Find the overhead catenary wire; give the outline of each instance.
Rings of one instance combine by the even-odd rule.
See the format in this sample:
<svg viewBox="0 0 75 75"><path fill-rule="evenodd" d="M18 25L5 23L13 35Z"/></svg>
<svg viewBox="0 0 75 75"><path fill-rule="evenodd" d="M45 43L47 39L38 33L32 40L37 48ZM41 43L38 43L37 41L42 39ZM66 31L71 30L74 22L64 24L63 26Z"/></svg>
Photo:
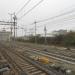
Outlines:
<svg viewBox="0 0 75 75"><path fill-rule="evenodd" d="M63 20L63 22L70 21L74 20L75 18L73 18L69 19ZM36 27L39 28L43 25L48 25L48 23L44 23L46 24L42 24L38 26ZM35 23L30 23L32 24L30 24L24 26L32 25ZM34 27L35 26L31 27L34 28Z"/></svg>
<svg viewBox="0 0 75 75"><path fill-rule="evenodd" d="M64 21L57 23L60 24L64 22L75 20L75 18L71 18L73 19L69 19L63 20ZM44 25L50 25L48 24L52 22L47 22L49 23L44 23L46 24L42 25L44 24L38 26L37 28L39 28L43 25L44 27ZM53 21L52 23L54 23ZM56 24L56 23L55 22L55 24Z"/></svg>
<svg viewBox="0 0 75 75"><path fill-rule="evenodd" d="M25 16L35 8L41 3L45 0L42 0L40 1L29 10L23 15L17 20L19 20L23 18Z"/></svg>
<svg viewBox="0 0 75 75"><path fill-rule="evenodd" d="M46 21L55 19L55 18L63 16L71 13L75 11L74 8L73 10L66 12L56 16L49 18L37 21L36 23L45 22ZM42 1L44 0L42 0L34 6L22 16L18 19L20 19L26 15L32 10ZM31 25L35 24L33 23L31 24L29 25Z"/></svg>
<svg viewBox="0 0 75 75"><path fill-rule="evenodd" d="M63 22L68 21L74 20L75 18L67 19L64 18ZM35 22L31 23L27 25L24 26L26 26L35 24L33 23ZM38 22L37 20L36 23L42 23L47 21ZM48 21L49 21L49 20L48 19ZM52 21L51 20L51 22L52 22ZM46 24L47 24L47 23L46 22Z"/></svg>
<svg viewBox="0 0 75 75"><path fill-rule="evenodd" d="M75 19L75 18L71 18L73 19L62 20L65 22L66 21L70 21ZM49 25L49 23L47 24L46 22L45 24L41 24L44 25ZM37 26L37 28L40 28L42 26L40 25L41 26ZM24 27L19 26L20 28L20 29ZM34 27L35 26L31 27L34 28ZM28 26L28 25L27 24L27 26ZM33 30L34 30L34 29L33 28Z"/></svg>
<svg viewBox="0 0 75 75"><path fill-rule="evenodd" d="M37 30L38 32L38 28L42 27L45 25L49 25L49 22L48 24L46 23L41 25L43 25L43 26L39 25L41 26L37 26ZM75 18L71 18L73 19L63 20L64 22L74 20ZM34 35L35 34L34 31L35 33L34 25L32 28L33 30ZM60 23L59 23L60 25L62 24Z"/></svg>
<svg viewBox="0 0 75 75"><path fill-rule="evenodd" d="M68 18L64 18L59 21L57 19L56 23L58 21L59 22L63 22L75 20L75 18L70 18L66 19ZM50 21L50 22L55 23L54 21ZM49 23L48 21L46 24ZM36 22L39 23L41 22Z"/></svg>
<svg viewBox="0 0 75 75"><path fill-rule="evenodd" d="M72 10L58 15L45 19L41 20L39 20L35 23L47 22L46 21L52 20L51 21L59 17L66 16L68 14L74 13L75 11L75 9L72 9ZM28 14L29 13L25 13L24 16L19 17L21 18ZM28 25L33 25L34 23L30 24ZM29 12L32 10L28 11ZM71 18L70 20L72 20ZM65 21L67 21L66 19Z"/></svg>
<svg viewBox="0 0 75 75"><path fill-rule="evenodd" d="M70 14L74 12L75 12L75 9L72 10L61 14L60 14L56 16L51 17L49 18L38 21L36 22L38 23L47 21L52 20L59 17L64 16L68 15L66 14Z"/></svg>
<svg viewBox="0 0 75 75"><path fill-rule="evenodd" d="M74 13L75 11L75 9L72 10L61 14L60 14L46 19L36 21L36 23L40 23L48 21L51 21L59 17L66 16L68 14ZM33 25L34 23L34 22L30 24L28 25ZM75 18L73 18L70 20L74 19L75 19ZM65 21L67 21L66 19Z"/></svg>
<svg viewBox="0 0 75 75"><path fill-rule="evenodd" d="M16 14L18 15L27 5L32 1L30 0L28 0L23 6Z"/></svg>
<svg viewBox="0 0 75 75"><path fill-rule="evenodd" d="M13 22L1 21L0 22L1 23L13 23Z"/></svg>
<svg viewBox="0 0 75 75"><path fill-rule="evenodd" d="M69 19L63 20L63 22L75 20L75 18L73 18ZM38 26L36 27L39 28L43 25L49 25L49 23L44 23L46 24L42 24ZM29 25L33 25L34 23L33 24L29 24ZM34 27L35 26L31 27L34 28ZM53 21L53 23L54 23L54 22ZM61 24L61 23L60 22L60 24ZM28 26L28 25L27 24L27 26Z"/></svg>
<svg viewBox="0 0 75 75"><path fill-rule="evenodd" d="M13 26L13 22L12 22L0 21L0 25L11 25L12 24Z"/></svg>
<svg viewBox="0 0 75 75"><path fill-rule="evenodd" d="M0 24L1 25L9 25L10 26L12 24Z"/></svg>

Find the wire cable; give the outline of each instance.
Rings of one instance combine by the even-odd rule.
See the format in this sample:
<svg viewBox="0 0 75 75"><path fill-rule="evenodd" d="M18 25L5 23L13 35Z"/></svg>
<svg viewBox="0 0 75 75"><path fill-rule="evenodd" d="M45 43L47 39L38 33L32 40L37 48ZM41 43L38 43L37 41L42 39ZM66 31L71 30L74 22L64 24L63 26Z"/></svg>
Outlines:
<svg viewBox="0 0 75 75"><path fill-rule="evenodd" d="M70 14L74 12L75 12L75 9L72 10L67 12L66 12L56 16L49 18L43 20L37 21L37 23L42 22L49 21L47 20L52 20L59 17L64 16L68 14Z"/></svg>
<svg viewBox="0 0 75 75"><path fill-rule="evenodd" d="M17 20L20 20L21 19L25 16L35 8L41 3L45 0L42 0L40 1L35 5L28 11Z"/></svg>
<svg viewBox="0 0 75 75"><path fill-rule="evenodd" d="M63 18L63 22L67 21L71 21L75 19L75 18L67 19L68 18ZM34 21L33 23L31 23L27 25L24 26L33 25L35 23ZM38 22L40 21L38 21L35 22L37 23L41 23L46 21ZM45 26L47 24L46 22Z"/></svg>
<svg viewBox="0 0 75 75"><path fill-rule="evenodd" d="M45 22L50 20L54 20L54 19L62 16L66 16L68 14L74 13L75 11L75 9L72 10L64 13L63 13L59 15L55 16L45 19L37 21L36 22L36 23L40 23ZM28 25L33 25L34 23L34 22L30 24Z"/></svg>
<svg viewBox="0 0 75 75"><path fill-rule="evenodd" d="M32 0L28 0L24 5L16 14L19 14L31 1Z"/></svg>

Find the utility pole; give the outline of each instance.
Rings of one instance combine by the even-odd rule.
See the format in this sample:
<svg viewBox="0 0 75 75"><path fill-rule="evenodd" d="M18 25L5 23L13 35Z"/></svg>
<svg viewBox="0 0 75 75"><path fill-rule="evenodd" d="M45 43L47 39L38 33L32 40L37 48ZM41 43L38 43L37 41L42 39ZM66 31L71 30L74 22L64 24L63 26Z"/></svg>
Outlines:
<svg viewBox="0 0 75 75"><path fill-rule="evenodd" d="M16 18L16 38L17 36L17 16Z"/></svg>
<svg viewBox="0 0 75 75"><path fill-rule="evenodd" d="M32 32L33 28L30 28L30 35L34 34Z"/></svg>
<svg viewBox="0 0 75 75"><path fill-rule="evenodd" d="M21 30L22 28L22 38L24 35L23 34L24 28L22 26Z"/></svg>
<svg viewBox="0 0 75 75"><path fill-rule="evenodd" d="M24 35L26 38L27 29L24 29L25 34Z"/></svg>
<svg viewBox="0 0 75 75"><path fill-rule="evenodd" d="M13 42L14 46L15 48L15 35L16 23L17 18L14 12L14 18L13 16L14 24L14 44Z"/></svg>
<svg viewBox="0 0 75 75"><path fill-rule="evenodd" d="M11 28L10 26L11 32L11 38L12 38L12 23L13 25L12 18L13 14L8 13L10 16ZM11 39L11 40L12 40L12 39Z"/></svg>
<svg viewBox="0 0 75 75"><path fill-rule="evenodd" d="M36 32L37 28L36 30L36 24L37 22L36 21L34 22L35 26L35 43L37 43L37 39Z"/></svg>
<svg viewBox="0 0 75 75"><path fill-rule="evenodd" d="M15 31L16 29L15 33L15 37L17 37L17 21L16 19L16 24Z"/></svg>
<svg viewBox="0 0 75 75"><path fill-rule="evenodd" d="M8 13L10 15L10 19L11 27L10 25L11 36L10 43L10 47L12 47L12 31L13 25L12 27L13 23L12 19L14 14Z"/></svg>
<svg viewBox="0 0 75 75"><path fill-rule="evenodd" d="M47 32L46 26L44 26L44 30L45 36L45 46L47 44L47 40L46 36Z"/></svg>

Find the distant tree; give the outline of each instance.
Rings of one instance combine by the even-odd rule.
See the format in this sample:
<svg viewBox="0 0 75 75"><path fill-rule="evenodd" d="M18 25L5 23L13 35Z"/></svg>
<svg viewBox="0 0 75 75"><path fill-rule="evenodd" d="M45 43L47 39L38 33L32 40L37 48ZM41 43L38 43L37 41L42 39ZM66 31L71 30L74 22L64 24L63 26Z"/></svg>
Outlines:
<svg viewBox="0 0 75 75"><path fill-rule="evenodd" d="M69 32L66 36L65 34L64 45L68 47L70 46L74 46L75 44L75 32L71 32L73 31Z"/></svg>
<svg viewBox="0 0 75 75"><path fill-rule="evenodd" d="M64 35L56 35L55 38L55 44L62 44L64 39Z"/></svg>

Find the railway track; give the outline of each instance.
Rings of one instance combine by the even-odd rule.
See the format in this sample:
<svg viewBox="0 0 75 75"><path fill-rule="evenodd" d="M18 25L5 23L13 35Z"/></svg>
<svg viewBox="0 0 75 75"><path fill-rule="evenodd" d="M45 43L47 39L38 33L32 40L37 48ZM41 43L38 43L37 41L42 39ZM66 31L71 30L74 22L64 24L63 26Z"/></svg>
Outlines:
<svg viewBox="0 0 75 75"><path fill-rule="evenodd" d="M7 60L13 62L10 64L14 64L13 65L16 69L17 72L21 75L64 75L62 73L58 72L56 72L56 71L52 69L48 69L48 68L36 62L35 62L27 57L28 56L24 56L18 52L13 50L13 51L6 47L1 50L1 51L4 56L7 57ZM4 47L4 46L3 45L3 47Z"/></svg>
<svg viewBox="0 0 75 75"><path fill-rule="evenodd" d="M14 59L13 59L9 56L11 55L6 52L8 51L5 51L5 48L1 47L0 46L1 50L0 50L2 54L9 63L9 64L13 66L15 73L14 71L14 75L19 75L19 74L22 70L19 66L19 64L18 66ZM6 50L7 50L8 49L6 49Z"/></svg>
<svg viewBox="0 0 75 75"><path fill-rule="evenodd" d="M15 48L20 49L24 51L28 51L26 52L30 51L28 52L36 54L40 55L38 54L42 55L54 58L54 59L58 60L71 64L75 65L75 58L74 58L61 54L49 52L47 50L43 51L45 50L37 50L37 47L36 49L32 48L34 49L28 47L22 46L17 47L19 46L15 46Z"/></svg>
<svg viewBox="0 0 75 75"><path fill-rule="evenodd" d="M56 48L52 48L50 49L47 47L42 47L44 46L40 47L36 47L35 49L34 45L32 48L29 44L29 47L28 45L24 45L24 43L16 43L15 45L15 49L18 45L18 48L22 49L23 51L23 49L34 50L40 51L41 50L42 51L46 48L48 49L44 52L48 53L46 52L51 53L52 56L53 54L56 55L68 58L72 59L71 58L75 59L75 51L73 50L69 50L61 49L61 50Z"/></svg>
<svg viewBox="0 0 75 75"><path fill-rule="evenodd" d="M71 64L75 65L75 59L73 58L68 57L55 54L47 52L41 51L33 51L33 52L29 50L30 55L32 53L39 55L47 56L48 57L58 60Z"/></svg>

